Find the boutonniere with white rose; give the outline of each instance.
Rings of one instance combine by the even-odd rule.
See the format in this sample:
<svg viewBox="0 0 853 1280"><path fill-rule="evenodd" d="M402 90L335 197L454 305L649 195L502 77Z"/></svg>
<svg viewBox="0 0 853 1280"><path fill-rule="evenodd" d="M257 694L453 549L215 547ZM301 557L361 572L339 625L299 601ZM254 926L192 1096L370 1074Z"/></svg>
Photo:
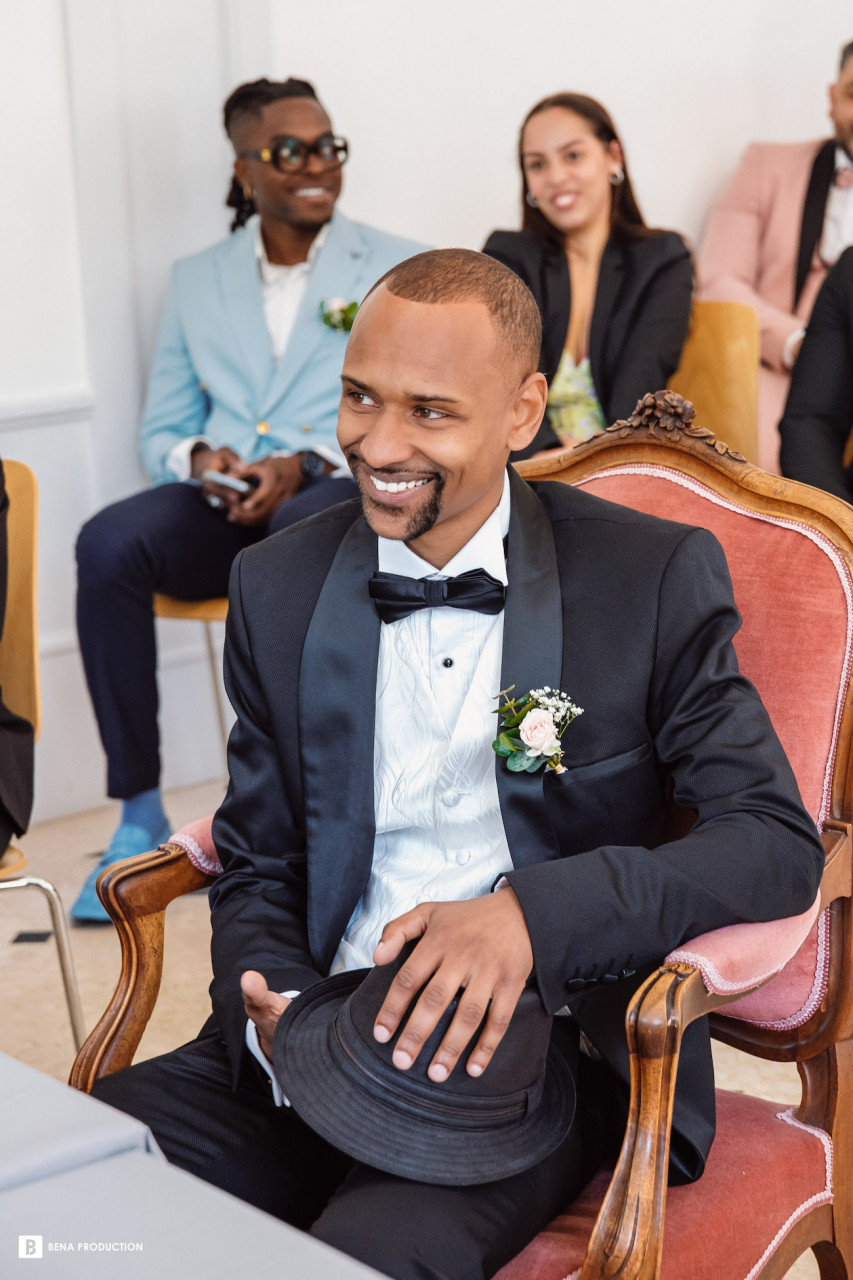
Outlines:
<svg viewBox="0 0 853 1280"><path fill-rule="evenodd" d="M344 298L336 297L320 301L320 315L323 323L328 327L336 331L347 333L351 330L359 304L355 301L347 302Z"/></svg>
<svg viewBox="0 0 853 1280"><path fill-rule="evenodd" d="M499 735L492 744L496 754L505 758L509 771L534 773L544 765L558 772L562 770L561 759L562 753L561 738L567 728L584 710L575 705L568 695L546 686L518 698L509 696L515 686L511 686L495 696L505 701L495 710L499 717Z"/></svg>

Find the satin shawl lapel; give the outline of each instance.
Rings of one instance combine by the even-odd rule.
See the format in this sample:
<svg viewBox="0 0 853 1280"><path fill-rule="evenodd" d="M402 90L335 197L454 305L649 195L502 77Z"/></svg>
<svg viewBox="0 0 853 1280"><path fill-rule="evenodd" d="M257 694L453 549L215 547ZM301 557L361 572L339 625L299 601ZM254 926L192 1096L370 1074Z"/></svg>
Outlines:
<svg viewBox="0 0 853 1280"><path fill-rule="evenodd" d="M513 684L518 695L549 684L552 688L560 686L563 650L562 605L555 543L550 520L532 489L511 470L511 509L507 564L508 586L504 620L501 689ZM496 756L497 783L504 828L515 868L558 858L559 850L543 798L543 774L511 773L502 759Z"/></svg>
<svg viewBox="0 0 853 1280"><path fill-rule="evenodd" d="M239 351L247 383L258 389L268 386L275 369L269 333L265 321L259 273L255 251L253 225L237 233L217 263L224 305L222 311L228 319L235 348ZM258 402L255 407L260 414L261 406Z"/></svg>
<svg viewBox="0 0 853 1280"><path fill-rule="evenodd" d="M835 140L829 140L820 147L815 156L804 203L797 260L793 309L796 310L822 230L827 201L834 174Z"/></svg>
<svg viewBox="0 0 853 1280"><path fill-rule="evenodd" d="M321 971L328 970L341 937L367 881L372 862L375 831L374 800L374 728L380 620L367 591L368 580L377 567L377 539L360 517L344 535L315 607L303 647L298 686L298 718L308 854L308 930L311 953Z"/></svg>
<svg viewBox="0 0 853 1280"><path fill-rule="evenodd" d="M612 319L624 277L624 261L622 249L611 240L606 245L600 266L590 333L590 367L595 388L605 418L609 421L608 403L609 391L605 375L605 345L608 334L611 330Z"/></svg>
<svg viewBox="0 0 853 1280"><path fill-rule="evenodd" d="M543 342L540 368L550 384L556 374L564 347L569 323L571 302L571 288L568 264L565 253L553 250L542 253L540 282L543 331Z"/></svg>
<svg viewBox="0 0 853 1280"><path fill-rule="evenodd" d="M367 247L357 227L341 214L335 214L326 237L309 274L303 299L297 314L292 334L268 387L263 412L268 415L287 393L292 383L321 342L339 341L342 364L346 335L331 334L320 318L320 302L335 297L344 297L347 302L360 298L365 291L365 282L361 280L367 255Z"/></svg>

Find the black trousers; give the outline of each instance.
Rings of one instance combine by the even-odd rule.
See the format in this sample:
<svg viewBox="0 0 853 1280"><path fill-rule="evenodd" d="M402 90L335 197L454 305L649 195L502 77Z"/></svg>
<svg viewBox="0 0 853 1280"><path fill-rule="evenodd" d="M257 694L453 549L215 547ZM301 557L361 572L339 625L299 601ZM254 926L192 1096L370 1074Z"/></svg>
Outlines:
<svg viewBox="0 0 853 1280"><path fill-rule="evenodd" d="M267 1079L252 1058L236 1093L231 1089L231 1068L223 1042L214 1028L178 1050L100 1080L93 1095L148 1124L169 1161L301 1229L396 1280L481 1280L492 1276L560 1212L595 1172L602 1154L594 1115L579 1106L571 1132L555 1152L526 1172L489 1184L471 1187L443 1187L408 1181L354 1162L313 1133L290 1108L275 1108ZM574 1069L577 1056L576 1039L568 1027L564 1054ZM247 1266L251 1272L251 1245L248 1241Z"/></svg>
<svg viewBox="0 0 853 1280"><path fill-rule="evenodd" d="M159 785L160 770L155 632L153 597L156 591L189 601L226 595L231 564L239 551L265 536L357 494L353 480L327 477L315 481L276 510L267 530L229 524L222 511L210 508L197 485L176 482L157 486L103 509L82 528L77 545L78 584L77 627L86 677L108 763L108 795L123 800Z"/></svg>

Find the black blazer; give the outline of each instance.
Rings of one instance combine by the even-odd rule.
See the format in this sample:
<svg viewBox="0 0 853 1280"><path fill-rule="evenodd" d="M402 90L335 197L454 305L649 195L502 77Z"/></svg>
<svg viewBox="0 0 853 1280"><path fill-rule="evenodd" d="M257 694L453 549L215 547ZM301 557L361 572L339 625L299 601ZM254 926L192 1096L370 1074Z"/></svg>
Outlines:
<svg viewBox="0 0 853 1280"><path fill-rule="evenodd" d="M847 440L853 425L853 248L847 248L828 274L816 299L801 349L794 366L785 410L779 426L781 441L780 463L783 475L815 486L848 501L853 501L853 468L844 466L843 457Z"/></svg>
<svg viewBox="0 0 853 1280"><path fill-rule="evenodd" d="M664 388L678 365L689 327L694 267L685 241L675 232L664 232L630 244L610 239L602 257L590 331L590 366L596 393L607 424L628 416L642 395ZM565 253L544 243L533 231L499 231L492 232L482 250L514 270L530 288L542 316L543 336L540 369L551 384L563 352L571 308L570 277ZM513 457L522 458L560 443L546 418L530 447Z"/></svg>
<svg viewBox="0 0 853 1280"><path fill-rule="evenodd" d="M15 714L3 704L0 690L0 855L4 851L13 835L21 835L27 828L32 807L34 762L33 729L29 722ZM0 636L2 636L5 617L7 582L7 544L6 517L9 504L2 465L0 461Z"/></svg>
<svg viewBox="0 0 853 1280"><path fill-rule="evenodd" d="M792 773L755 690L739 673L730 640L740 623L722 550L709 532L661 521L555 482L528 486L513 472L501 687L561 687L585 710L564 737L566 773L513 774L495 757L498 792L513 868L507 871L529 926L541 999L552 1014L569 1002L577 1021L606 1060L607 1110L624 1109L629 1069L623 1017L631 994L670 950L703 932L733 923L786 917L807 909L817 893L824 856L813 824L803 809ZM374 844L373 739L380 621L366 589L377 564L377 543L355 499L295 525L241 553L232 570L225 662L227 688L238 717L229 742L230 785L212 830L225 873L211 886L214 1019L227 1044L237 1082L247 1060L240 974L256 968L275 990L302 989L326 974L370 873ZM714 1131L713 1077L707 1028L701 1022L688 1030L679 1072L671 1164L678 1178L700 1174ZM665 793L671 779L677 803L699 816L685 838L661 844Z"/></svg>

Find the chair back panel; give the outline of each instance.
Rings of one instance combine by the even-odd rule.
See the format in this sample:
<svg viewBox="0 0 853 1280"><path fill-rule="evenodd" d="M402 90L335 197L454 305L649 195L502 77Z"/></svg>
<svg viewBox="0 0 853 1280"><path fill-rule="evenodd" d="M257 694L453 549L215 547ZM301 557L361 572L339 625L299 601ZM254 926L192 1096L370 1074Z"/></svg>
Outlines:
<svg viewBox="0 0 853 1280"><path fill-rule="evenodd" d="M37 739L41 719L37 621L37 544L38 490L36 478L32 470L21 462L4 459L3 466L9 504L7 516L8 562L6 612L0 645L0 687L5 705L32 724Z"/></svg>
<svg viewBox="0 0 853 1280"><path fill-rule="evenodd" d="M721 496L692 477L664 466L641 464L601 471L577 483L605 499L665 518L709 529L719 540L725 551L743 624L734 641L741 670L757 687L793 768L806 807L819 827L828 816L836 740L850 668L853 633L853 589L846 564L830 541L804 524L749 509Z"/></svg>
<svg viewBox="0 0 853 1280"><path fill-rule="evenodd" d="M757 421L760 339L758 318L752 308L742 303L723 301L701 301L693 303L689 333L680 363L668 386L695 405L698 421L752 462L757 462Z"/></svg>

